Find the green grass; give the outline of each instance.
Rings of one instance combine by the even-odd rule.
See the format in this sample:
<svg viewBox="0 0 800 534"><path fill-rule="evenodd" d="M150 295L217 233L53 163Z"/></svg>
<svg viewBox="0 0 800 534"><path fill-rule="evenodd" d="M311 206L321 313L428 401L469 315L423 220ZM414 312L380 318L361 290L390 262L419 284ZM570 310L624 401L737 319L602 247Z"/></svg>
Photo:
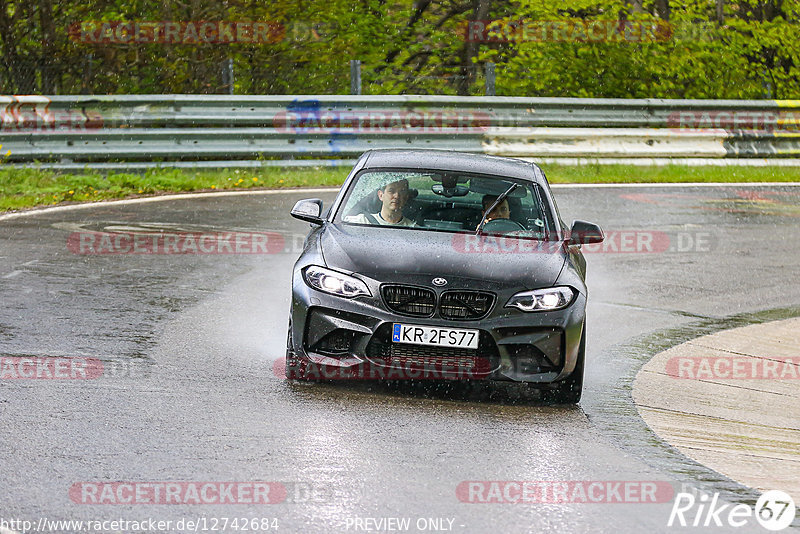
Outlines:
<svg viewBox="0 0 800 534"><path fill-rule="evenodd" d="M339 186L349 173L349 168L321 168L299 169L264 168L251 170L228 170L198 171L174 169L151 170L144 173L111 173L89 172L78 174L63 174L45 170L4 168L0 167L0 211L4 211L73 202L83 202L176 192L322 186ZM542 164L551 183L628 183L677 182L727 182L800 181L800 167L714 167L603 165L570 166Z"/></svg>
<svg viewBox="0 0 800 534"><path fill-rule="evenodd" d="M29 169L0 168L0 211L4 211L69 202L84 202L177 192L228 190L240 190L258 188L286 188L308 186L336 186L342 184L349 170L344 168L292 169L267 168L252 170L208 171L188 171L176 169L151 170L141 174L131 173L102 173L62 174L52 171Z"/></svg>
<svg viewBox="0 0 800 534"><path fill-rule="evenodd" d="M664 166L605 165L596 164L580 166L570 166L550 164L540 164L550 183L643 183L666 182L672 183L693 182L720 182L724 183L741 182L800 182L800 167L693 166L672 165Z"/></svg>

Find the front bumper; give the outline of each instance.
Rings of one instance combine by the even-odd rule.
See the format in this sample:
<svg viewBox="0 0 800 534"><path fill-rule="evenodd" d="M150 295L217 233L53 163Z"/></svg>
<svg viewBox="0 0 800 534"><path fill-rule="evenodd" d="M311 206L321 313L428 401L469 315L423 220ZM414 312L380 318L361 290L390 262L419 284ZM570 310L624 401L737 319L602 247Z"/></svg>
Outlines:
<svg viewBox="0 0 800 534"><path fill-rule="evenodd" d="M381 298L377 283L371 286L372 296L347 299L321 292L307 286L300 273L294 275L291 320L292 326L291 347L295 357L314 366L320 374L318 378L423 378L507 380L546 384L566 379L575 368L583 329L586 297L580 292L568 307L557 311L528 313L504 306L513 291L498 291L493 308L485 318L477 320L449 320L435 314L431 317L413 317L401 315L388 310ZM455 349L391 343L391 327L396 323L480 330L480 343L478 349ZM422 370L422 373L391 373L397 368Z"/></svg>

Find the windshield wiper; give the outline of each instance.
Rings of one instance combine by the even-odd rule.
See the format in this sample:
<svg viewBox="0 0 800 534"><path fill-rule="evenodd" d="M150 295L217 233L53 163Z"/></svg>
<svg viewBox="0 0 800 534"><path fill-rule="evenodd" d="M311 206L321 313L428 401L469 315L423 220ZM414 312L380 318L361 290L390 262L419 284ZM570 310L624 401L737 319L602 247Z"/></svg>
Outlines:
<svg viewBox="0 0 800 534"><path fill-rule="evenodd" d="M483 227L487 221L486 222L486 217L501 203L505 200L507 196L513 192L519 185L518 183L513 183L508 189L499 196L497 198L493 204L485 211L482 219L476 230L475 235L480 235Z"/></svg>

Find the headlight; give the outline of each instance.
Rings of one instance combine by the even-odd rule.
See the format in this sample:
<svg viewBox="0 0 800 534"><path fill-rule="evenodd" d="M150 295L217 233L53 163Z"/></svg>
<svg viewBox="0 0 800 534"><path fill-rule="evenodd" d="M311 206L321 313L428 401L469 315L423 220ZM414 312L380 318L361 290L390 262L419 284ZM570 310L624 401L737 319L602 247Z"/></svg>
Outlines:
<svg viewBox="0 0 800 534"><path fill-rule="evenodd" d="M575 295L574 289L568 287L555 287L551 288L521 292L511 297L505 307L515 307L524 312L543 311L549 311L561 309L567 307L572 301Z"/></svg>
<svg viewBox="0 0 800 534"><path fill-rule="evenodd" d="M309 286L324 292L348 298L363 295L370 296L371 294L365 283L357 278L335 271L325 268L317 266L310 266L304 270L304 279Z"/></svg>

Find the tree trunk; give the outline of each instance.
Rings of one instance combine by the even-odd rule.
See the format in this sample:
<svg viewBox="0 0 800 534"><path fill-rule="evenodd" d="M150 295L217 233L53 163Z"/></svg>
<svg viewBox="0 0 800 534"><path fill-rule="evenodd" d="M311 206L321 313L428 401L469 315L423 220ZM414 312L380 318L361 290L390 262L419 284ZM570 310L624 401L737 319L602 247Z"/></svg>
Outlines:
<svg viewBox="0 0 800 534"><path fill-rule="evenodd" d="M457 94L463 96L468 95L470 86L474 82L476 70L472 60L478 53L480 44L481 43L465 39L464 47L462 48L461 59L461 66L456 84ZM488 16L490 5L490 0L473 0L473 15L472 20L481 21L485 21Z"/></svg>
<svg viewBox="0 0 800 534"><path fill-rule="evenodd" d="M2 54L3 62L9 75L10 79L6 89L12 93L20 93L20 84L22 75L19 55L15 45L14 30L15 22L8 13L8 7L5 0L0 0L0 42L1 40L0 53Z"/></svg>
<svg viewBox="0 0 800 534"><path fill-rule="evenodd" d="M55 34L51 0L39 0L39 11L40 25L42 37L42 57L39 63L42 83L40 91L44 94L51 95L55 93L56 66L55 57Z"/></svg>

